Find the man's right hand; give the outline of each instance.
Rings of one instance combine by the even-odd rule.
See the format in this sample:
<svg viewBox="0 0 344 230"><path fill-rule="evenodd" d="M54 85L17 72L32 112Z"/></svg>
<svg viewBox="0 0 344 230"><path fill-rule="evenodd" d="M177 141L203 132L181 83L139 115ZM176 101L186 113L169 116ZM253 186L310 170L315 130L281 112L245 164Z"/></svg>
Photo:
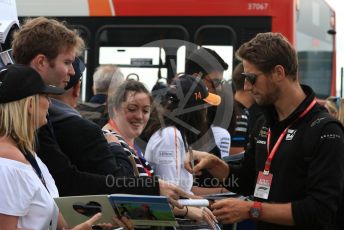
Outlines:
<svg viewBox="0 0 344 230"><path fill-rule="evenodd" d="M221 179L225 179L229 173L229 166L221 159L209 153L195 150L193 150L193 159L191 159L190 153L187 153L186 157L184 161L185 169L191 173L196 175L200 175L201 174L201 170L206 169L215 177ZM192 160L194 163L194 168L192 165Z"/></svg>

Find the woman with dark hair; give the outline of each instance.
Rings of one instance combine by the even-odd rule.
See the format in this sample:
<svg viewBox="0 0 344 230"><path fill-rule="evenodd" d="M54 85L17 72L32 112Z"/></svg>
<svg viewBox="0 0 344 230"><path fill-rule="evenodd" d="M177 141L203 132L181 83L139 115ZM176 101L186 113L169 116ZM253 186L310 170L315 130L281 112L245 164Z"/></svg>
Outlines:
<svg viewBox="0 0 344 230"><path fill-rule="evenodd" d="M127 80L119 86L113 95L109 95L109 112L110 118L107 124L103 128L104 134L109 133L113 134L118 138L119 142L127 154L129 159L132 164L135 176L153 176L153 170L145 159L140 149L134 144L134 140L141 134L149 119L151 110L152 99L149 92L141 82L133 80Z"/></svg>
<svg viewBox="0 0 344 230"><path fill-rule="evenodd" d="M161 113L158 113L160 119L154 119L147 128L146 133L152 134L146 147L145 156L147 160L153 167L157 176L164 180L171 182L179 186L185 191L190 193L193 185L193 176L184 169L184 159L187 152L191 149L190 145L198 141L199 136L206 133L207 129L206 111L206 107L210 105L218 105L221 100L219 96L209 93L206 86L200 78L187 75L183 75L177 78L169 88L165 97L162 101L161 106L157 106ZM195 215L203 210L193 207L189 207L189 213Z"/></svg>
<svg viewBox="0 0 344 230"><path fill-rule="evenodd" d="M166 95L161 104L162 110L159 119L155 119L147 128L147 132L152 133L147 145L145 154L146 158L153 166L160 177L166 180L171 181L184 189L185 191L190 192L192 185L192 175L184 169L183 164L184 157L191 144L197 142L199 136L206 133L207 129L206 112L206 99L209 103L216 104L220 101L219 96L208 93L207 89L201 79L188 75L184 75L179 78L170 86ZM209 100L209 98L215 99L215 102Z"/></svg>

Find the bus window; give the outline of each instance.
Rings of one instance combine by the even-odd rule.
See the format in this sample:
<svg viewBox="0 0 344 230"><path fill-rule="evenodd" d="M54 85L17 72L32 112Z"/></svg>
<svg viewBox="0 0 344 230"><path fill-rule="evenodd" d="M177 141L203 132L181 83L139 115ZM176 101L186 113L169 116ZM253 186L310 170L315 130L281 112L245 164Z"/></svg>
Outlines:
<svg viewBox="0 0 344 230"><path fill-rule="evenodd" d="M232 71L233 55L233 46L215 46L205 45L207 46L202 46L208 48L209 48L213 50L218 53L221 57L229 66L227 70L225 71L223 76L226 81L230 80L231 78ZM185 72L185 68L186 50L186 46L182 46L178 49L177 54L177 73L181 73Z"/></svg>
<svg viewBox="0 0 344 230"><path fill-rule="evenodd" d="M161 48L157 47L100 47L99 54L99 65L110 64L114 64L120 67L123 74L126 77L131 74L136 74L139 80L144 83L150 91L158 79L159 61L160 56L161 58L160 69L162 78L167 78L167 70L165 66L165 50Z"/></svg>
<svg viewBox="0 0 344 230"><path fill-rule="evenodd" d="M188 40L189 36L185 28L181 26L161 25L163 26L149 25L114 25L102 27L98 33L97 39L98 47L98 64L115 64L119 66L125 76L132 74L137 74L141 82L145 84L150 91L160 77L172 80L176 73L177 53L178 48L184 44L183 42Z"/></svg>
<svg viewBox="0 0 344 230"><path fill-rule="evenodd" d="M333 36L327 33L331 28L330 22L332 14L325 2L318 0L313 0L309 7L307 1L300 1L300 6L299 15L297 19L297 44L296 44L298 52L299 64L299 73L301 81L304 84L310 85L316 93L317 97L324 98L331 95L332 72L333 54Z"/></svg>
<svg viewBox="0 0 344 230"><path fill-rule="evenodd" d="M185 67L186 53L186 46L181 46L177 51L177 72L176 72L177 74L182 73L186 72L185 71Z"/></svg>
<svg viewBox="0 0 344 230"><path fill-rule="evenodd" d="M225 71L224 72L223 76L224 80L228 81L231 80L233 65L232 67L233 61L233 55L234 57L233 50L233 46L212 46L208 45L210 46L204 46L204 47L212 49L219 54L222 59L228 64L228 69Z"/></svg>
<svg viewBox="0 0 344 230"><path fill-rule="evenodd" d="M229 65L228 69L224 73L224 80L230 80L231 78L233 66L232 67L233 61L233 57L234 47L236 47L237 41L237 37L236 33L232 27L225 25L203 25L196 31L194 40L198 44L204 47L212 49L218 53L225 62Z"/></svg>

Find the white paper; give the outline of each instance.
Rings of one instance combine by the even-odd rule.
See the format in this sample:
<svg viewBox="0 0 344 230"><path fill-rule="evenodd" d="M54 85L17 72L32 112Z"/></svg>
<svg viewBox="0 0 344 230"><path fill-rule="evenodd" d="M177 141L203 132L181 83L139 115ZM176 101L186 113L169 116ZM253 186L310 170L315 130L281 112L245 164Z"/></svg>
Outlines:
<svg viewBox="0 0 344 230"><path fill-rule="evenodd" d="M209 206L209 201L206 199L180 199L179 198L178 203L184 206L190 206L205 207Z"/></svg>

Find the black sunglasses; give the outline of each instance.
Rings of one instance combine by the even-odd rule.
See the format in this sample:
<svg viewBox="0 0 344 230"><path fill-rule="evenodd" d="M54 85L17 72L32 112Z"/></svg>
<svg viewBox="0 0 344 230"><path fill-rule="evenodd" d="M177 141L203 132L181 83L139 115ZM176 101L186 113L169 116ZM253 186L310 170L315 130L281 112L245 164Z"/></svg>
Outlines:
<svg viewBox="0 0 344 230"><path fill-rule="evenodd" d="M254 85L256 81L257 75L253 73L246 73L244 72L240 74L244 77L245 77L245 81L246 79L249 83L250 81L250 84Z"/></svg>

